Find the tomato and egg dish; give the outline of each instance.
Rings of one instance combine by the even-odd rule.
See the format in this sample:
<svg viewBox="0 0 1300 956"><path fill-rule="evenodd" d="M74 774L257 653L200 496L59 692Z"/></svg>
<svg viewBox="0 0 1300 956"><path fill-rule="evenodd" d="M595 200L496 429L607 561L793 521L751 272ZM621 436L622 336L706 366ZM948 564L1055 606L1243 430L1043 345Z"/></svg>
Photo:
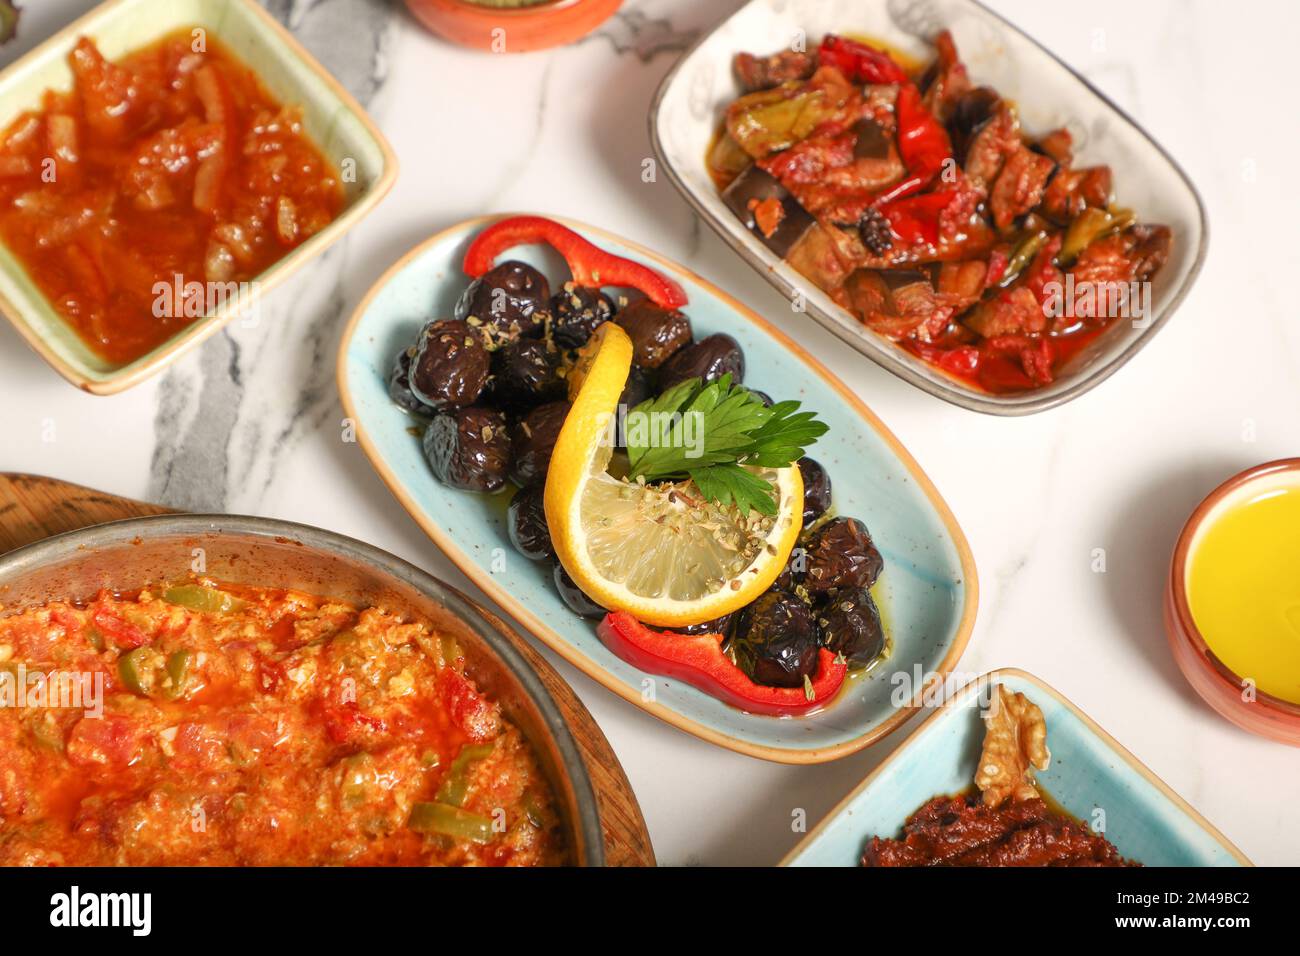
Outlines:
<svg viewBox="0 0 1300 956"><path fill-rule="evenodd" d="M46 91L41 109L23 113L0 136L0 238L25 269L33 282L91 350L110 363L125 364L146 354L206 313L214 296L204 295L201 303L160 300L160 286L190 288L250 282L337 217L345 201L339 175L305 133L298 109L279 104L254 73L205 31L185 29L114 62L106 61L90 38L81 38L68 58L75 83L70 91Z"/></svg>
<svg viewBox="0 0 1300 956"><path fill-rule="evenodd" d="M569 862L568 851L550 785L523 735L469 677L455 640L386 612L293 591L223 586L204 581L126 595L103 592L89 603L54 602L0 618L0 668L30 684L34 673L87 675L87 687L101 686L100 708L62 706L51 692L41 704L0 708L0 865L551 865Z"/></svg>

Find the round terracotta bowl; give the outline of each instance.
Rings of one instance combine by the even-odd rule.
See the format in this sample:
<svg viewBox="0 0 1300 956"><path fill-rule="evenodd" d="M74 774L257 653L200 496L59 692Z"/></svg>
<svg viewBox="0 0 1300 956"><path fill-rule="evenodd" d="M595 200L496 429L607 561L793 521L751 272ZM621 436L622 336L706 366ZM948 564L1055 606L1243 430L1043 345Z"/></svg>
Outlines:
<svg viewBox="0 0 1300 956"><path fill-rule="evenodd" d="M1247 683L1214 654L1193 620L1186 587L1189 557L1199 542L1202 532L1221 516L1228 506L1252 494L1271 488L1300 485L1300 458L1290 458L1258 465L1234 476L1215 489L1194 511L1182 531L1174 551L1165 599L1164 615L1168 639L1176 661L1187 680L1202 698L1224 717L1248 731L1295 746L1300 746L1300 706L1255 689L1253 699L1247 700L1242 692Z"/></svg>
<svg viewBox="0 0 1300 956"><path fill-rule="evenodd" d="M492 52L524 52L567 44L588 34L612 15L621 4L621 0L551 0L522 7L496 7L467 0L406 0L406 5L415 17L436 34L458 44Z"/></svg>

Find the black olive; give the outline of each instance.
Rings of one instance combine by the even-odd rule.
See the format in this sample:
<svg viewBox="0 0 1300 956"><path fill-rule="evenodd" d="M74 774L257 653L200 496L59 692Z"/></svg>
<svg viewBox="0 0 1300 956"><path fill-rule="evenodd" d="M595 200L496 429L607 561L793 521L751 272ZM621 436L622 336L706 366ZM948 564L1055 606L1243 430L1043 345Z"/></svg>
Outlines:
<svg viewBox="0 0 1300 956"><path fill-rule="evenodd" d="M717 380L729 373L733 384L740 384L743 380L745 365L744 355L738 342L730 336L722 333L715 333L691 345L684 347L664 363L659 372L658 386L660 391L666 391L675 385L692 378L700 378L706 383Z"/></svg>
<svg viewBox="0 0 1300 956"><path fill-rule="evenodd" d="M757 683L780 687L802 687L806 676L810 676L816 671L819 641L812 613L808 605L794 595L777 591L768 591L740 611L735 624L731 645L738 665Z"/></svg>
<svg viewBox="0 0 1300 956"><path fill-rule="evenodd" d="M755 165L750 165L731 182L722 194L723 201L754 235L779 257L785 259L796 244L817 221L774 176ZM765 235L757 223L754 210L757 205L773 197L781 203L782 216L771 236Z"/></svg>
<svg viewBox="0 0 1300 956"><path fill-rule="evenodd" d="M802 478L804 494L803 517L803 527L807 527L823 515L830 506L832 498L831 481L828 474L820 463L813 459L805 457L799 460L798 464Z"/></svg>
<svg viewBox="0 0 1300 956"><path fill-rule="evenodd" d="M566 385L559 374L561 355L551 344L539 340L523 340L503 346L493 354L492 363L493 378L491 393L496 402L510 408L525 408L563 397Z"/></svg>
<svg viewBox="0 0 1300 956"><path fill-rule="evenodd" d="M870 534L865 524L854 518L840 517L831 520L813 532L807 544L807 568L803 584L811 593L821 593L838 588L869 588L876 580L883 566L883 558L872 542Z"/></svg>
<svg viewBox="0 0 1300 956"><path fill-rule="evenodd" d="M505 415L497 410L479 407L441 411L430 423L423 436L424 453L436 477L450 486L472 491L491 492L498 490L505 484L511 456Z"/></svg>
<svg viewBox="0 0 1300 956"><path fill-rule="evenodd" d="M638 366L632 365L630 371L619 400L619 404L630 410L650 398L654 394L651 383L651 376L643 369Z"/></svg>
<svg viewBox="0 0 1300 956"><path fill-rule="evenodd" d="M823 644L855 665L865 666L877 658L884 647L884 634L878 609L869 591L864 588L847 588L833 592L815 613L816 621Z"/></svg>
<svg viewBox="0 0 1300 956"><path fill-rule="evenodd" d="M768 590L799 593L797 589L803 580L806 569L807 558L805 549L801 546L796 546L792 551L790 558L781 572Z"/></svg>
<svg viewBox="0 0 1300 956"><path fill-rule="evenodd" d="M454 320L440 320L429 323L422 329L411 364L409 383L411 391L424 403L438 410L466 407L477 401L487 382L490 371L490 357L481 340L465 322Z"/></svg>
<svg viewBox="0 0 1300 956"><path fill-rule="evenodd" d="M719 618L701 623L672 629L674 632L686 635L719 634L725 636L729 634L735 615L728 614Z"/></svg>
<svg viewBox="0 0 1300 956"><path fill-rule="evenodd" d="M511 439L513 459L510 471L510 479L522 487L535 481L544 480L553 449L570 407L568 401L546 403L531 410L511 427Z"/></svg>
<svg viewBox="0 0 1300 956"><path fill-rule="evenodd" d="M414 347L405 347L396 355L388 383L390 397L400 408L409 413L427 417L433 415L435 410L419 399L410 388L410 368L415 351Z"/></svg>
<svg viewBox="0 0 1300 956"><path fill-rule="evenodd" d="M543 560L553 558L554 552L544 509L544 484L540 482L522 488L514 494L508 509L508 534L513 545L522 555L531 560Z"/></svg>
<svg viewBox="0 0 1300 956"><path fill-rule="evenodd" d="M615 320L628 333L633 345L633 363L647 369L657 369L675 353L693 340L689 319L680 311L662 309L647 299L640 299L626 307Z"/></svg>
<svg viewBox="0 0 1300 956"><path fill-rule="evenodd" d="M473 280L461 295L455 310L456 318L467 320L476 327L486 329L493 344L507 342L542 333L550 294L549 284L543 274L533 267L520 261L510 260L494 267L482 276Z"/></svg>
<svg viewBox="0 0 1300 956"><path fill-rule="evenodd" d="M749 389L752 395L758 398L765 407L771 407L774 403L774 401L768 393L755 389Z"/></svg>
<svg viewBox="0 0 1300 956"><path fill-rule="evenodd" d="M551 329L554 340L563 347L573 349L579 348L587 342L598 326L611 319L615 311L612 299L599 289L574 285L570 282L552 298L551 305Z"/></svg>
<svg viewBox="0 0 1300 956"><path fill-rule="evenodd" d="M601 618L607 613L606 609L593 602L576 584L559 563L554 566L554 580L556 588L563 601L572 611L580 616L588 618Z"/></svg>

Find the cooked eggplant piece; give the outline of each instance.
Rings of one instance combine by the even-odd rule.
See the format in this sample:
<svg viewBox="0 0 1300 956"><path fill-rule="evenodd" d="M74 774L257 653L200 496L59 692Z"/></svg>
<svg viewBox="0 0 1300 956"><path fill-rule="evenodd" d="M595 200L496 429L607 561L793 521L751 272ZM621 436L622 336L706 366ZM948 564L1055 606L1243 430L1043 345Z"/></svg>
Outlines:
<svg viewBox="0 0 1300 956"><path fill-rule="evenodd" d="M513 458L510 470L510 479L520 486L525 486L537 481L544 481L554 447L570 407L568 401L555 401L533 408L511 427Z"/></svg>
<svg viewBox="0 0 1300 956"><path fill-rule="evenodd" d="M544 483L538 482L517 491L511 501L508 511L508 534L513 545L524 557L536 561L554 558L554 551L544 510Z"/></svg>
<svg viewBox="0 0 1300 956"><path fill-rule="evenodd" d="M549 284L545 276L531 265L511 259L498 265L470 283L461 295L455 310L456 317L488 331L489 345L494 346L541 333L550 296Z"/></svg>
<svg viewBox="0 0 1300 956"><path fill-rule="evenodd" d="M755 165L751 165L737 176L722 194L723 202L777 257L786 258L792 248L817 221L776 178ZM767 216L762 215L765 210L772 210Z"/></svg>
<svg viewBox="0 0 1300 956"><path fill-rule="evenodd" d="M822 643L829 649L841 655L853 665L862 666L868 665L878 657L884 648L885 639L879 611L869 590L862 588L847 588L832 593L816 612L815 617Z"/></svg>
<svg viewBox="0 0 1300 956"><path fill-rule="evenodd" d="M716 333L676 352L659 370L658 387L661 392L691 378L700 378L706 383L715 381L730 373L733 384L740 384L743 380L745 365L743 352L738 342L731 336L721 333Z"/></svg>
<svg viewBox="0 0 1300 956"><path fill-rule="evenodd" d="M444 483L456 488L481 492L495 492L505 485L510 462L510 444L505 415L497 410L479 407L441 411L430 423L423 435L424 453L436 477Z"/></svg>
<svg viewBox="0 0 1300 956"><path fill-rule="evenodd" d="M947 129L953 145L953 154L958 157L965 157L974 136L995 114L1001 99L996 91L988 87L977 87L968 90L958 96L953 104L947 123Z"/></svg>
<svg viewBox="0 0 1300 956"><path fill-rule="evenodd" d="M778 687L799 687L815 672L820 643L812 613L807 604L794 595L777 591L768 591L739 612L730 645L737 664L756 683Z"/></svg>
<svg viewBox="0 0 1300 956"><path fill-rule="evenodd" d="M864 117L854 124L853 130L856 136L853 156L857 159L885 159L889 157L892 143L890 135L879 123L869 117Z"/></svg>
<svg viewBox="0 0 1300 956"><path fill-rule="evenodd" d="M841 588L869 588L874 584L883 567L883 559L873 543L866 525L857 518L841 517L831 520L814 532L807 544L807 570L802 584L814 595Z"/></svg>
<svg viewBox="0 0 1300 956"><path fill-rule="evenodd" d="M680 349L691 343L692 333L689 319L680 311L661 308L647 299L640 299L623 309L614 321L627 332L633 344L633 363L647 369L657 369Z"/></svg>
<svg viewBox="0 0 1300 956"><path fill-rule="evenodd" d="M427 324L421 332L411 364L409 386L417 399L437 410L466 407L476 403L488 380L491 359L480 336L465 322L457 320L441 320Z"/></svg>

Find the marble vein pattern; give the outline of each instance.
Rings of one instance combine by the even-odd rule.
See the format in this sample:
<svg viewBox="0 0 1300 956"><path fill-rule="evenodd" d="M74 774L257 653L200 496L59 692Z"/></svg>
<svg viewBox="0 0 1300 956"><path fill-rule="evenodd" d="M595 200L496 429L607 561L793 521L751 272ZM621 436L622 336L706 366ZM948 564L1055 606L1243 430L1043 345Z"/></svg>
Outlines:
<svg viewBox="0 0 1300 956"><path fill-rule="evenodd" d="M333 379L333 353L346 312L342 283L350 250L347 238L293 279L285 289L224 330L188 361L171 366L159 384L154 422L156 439L146 497L179 509L198 511L255 511L282 457L290 454L304 436L323 426L340 409ZM388 0L269 0L266 9L287 26L368 109L383 89L387 74L387 51L396 14Z"/></svg>

